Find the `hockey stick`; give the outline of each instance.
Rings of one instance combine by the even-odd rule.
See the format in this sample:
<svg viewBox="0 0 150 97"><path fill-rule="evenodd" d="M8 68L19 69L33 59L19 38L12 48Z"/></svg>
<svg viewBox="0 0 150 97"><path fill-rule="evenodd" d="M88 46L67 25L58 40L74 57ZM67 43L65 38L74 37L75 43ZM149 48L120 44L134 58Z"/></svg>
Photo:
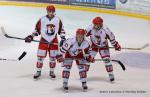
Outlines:
<svg viewBox="0 0 150 97"><path fill-rule="evenodd" d="M119 60L110 60L117 63L121 66L124 71L126 70L126 69L123 63ZM95 61L104 61L101 59L95 59Z"/></svg>
<svg viewBox="0 0 150 97"><path fill-rule="evenodd" d="M120 65L125 72L126 69L123 63L119 60L110 60L116 62L119 64L120 64Z"/></svg>
<svg viewBox="0 0 150 97"><path fill-rule="evenodd" d="M1 27L1 31L7 39L8 38L9 38L21 40L25 40L25 38L15 37L8 35L5 30L4 27ZM36 40L32 40L33 42L37 42L47 44L52 44L48 42L46 42ZM59 45L54 43L53 43L51 43L56 45Z"/></svg>
<svg viewBox="0 0 150 97"><path fill-rule="evenodd" d="M112 60L110 61L116 62L121 66L124 71L126 70L126 69L123 63L119 60ZM103 61L103 59L95 59L95 61ZM85 54L83 50L84 56Z"/></svg>
<svg viewBox="0 0 150 97"><path fill-rule="evenodd" d="M142 46L138 48L134 48L124 47L120 48L122 49L135 50L142 50L149 46L149 44L147 43ZM108 47L111 48L115 48L113 47Z"/></svg>
<svg viewBox="0 0 150 97"><path fill-rule="evenodd" d="M124 70L125 72L126 68L123 63L119 60L110 60L117 63L121 66L122 70ZM65 58L65 60L75 59L79 60L83 60L79 58ZM101 59L95 59L95 61L104 61Z"/></svg>
<svg viewBox="0 0 150 97"><path fill-rule="evenodd" d="M4 27L1 27L1 30L5 37L15 39L22 40L26 40L24 38L14 37L9 35L5 32ZM141 47L137 48L136 48L122 47L121 49L134 50L142 50L149 46L149 44L147 43ZM40 41L36 40L31 40L34 42L38 42L46 44L52 44L59 45L56 43L52 43ZM107 48L114 49L114 47L106 47ZM96 48L100 48L98 47L93 47ZM104 48L105 48L105 47L101 47Z"/></svg>
<svg viewBox="0 0 150 97"><path fill-rule="evenodd" d="M126 70L126 69L123 63L119 60L110 60L117 63L121 66L124 71ZM104 61L101 59L95 59L95 61Z"/></svg>
<svg viewBox="0 0 150 97"><path fill-rule="evenodd" d="M17 58L19 59L10 59L0 58L0 60L9 61L20 61L27 53L25 51Z"/></svg>
<svg viewBox="0 0 150 97"><path fill-rule="evenodd" d="M122 47L121 49L134 50L142 50L148 47L150 45L147 43L142 46L138 48L134 48L126 47ZM108 49L106 48L115 49L115 47L114 47L101 47L105 49L105 48ZM100 47L92 47L95 48L102 48Z"/></svg>

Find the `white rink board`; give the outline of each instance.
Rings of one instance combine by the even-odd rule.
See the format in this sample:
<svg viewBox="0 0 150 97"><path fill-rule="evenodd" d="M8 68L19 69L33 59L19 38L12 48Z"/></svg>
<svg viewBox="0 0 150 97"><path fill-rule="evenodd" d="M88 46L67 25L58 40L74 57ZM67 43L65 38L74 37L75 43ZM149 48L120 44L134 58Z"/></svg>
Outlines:
<svg viewBox="0 0 150 97"><path fill-rule="evenodd" d="M128 1L126 3L122 3L119 1L126 1L126 0L116 0L116 6L117 10L122 11L130 12L135 13L137 13L145 15L150 15L150 0L127 0Z"/></svg>

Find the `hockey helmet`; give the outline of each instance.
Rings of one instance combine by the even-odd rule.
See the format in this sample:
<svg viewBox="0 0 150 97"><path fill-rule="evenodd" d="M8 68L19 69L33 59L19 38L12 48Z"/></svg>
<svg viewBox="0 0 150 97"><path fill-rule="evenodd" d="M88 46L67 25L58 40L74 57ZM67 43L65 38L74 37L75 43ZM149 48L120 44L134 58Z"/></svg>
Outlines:
<svg viewBox="0 0 150 97"><path fill-rule="evenodd" d="M103 19L100 17L95 17L92 22L93 22L94 25L102 25L103 23Z"/></svg>
<svg viewBox="0 0 150 97"><path fill-rule="evenodd" d="M78 30L77 28L76 35L78 34L82 34L81 35L85 36L86 32L84 29L79 28Z"/></svg>
<svg viewBox="0 0 150 97"><path fill-rule="evenodd" d="M76 41L77 39L78 43L82 43L83 39L84 40L86 32L84 29L77 29L76 34Z"/></svg>
<svg viewBox="0 0 150 97"><path fill-rule="evenodd" d="M52 5L48 5L46 8L47 11L50 11L55 12L55 7Z"/></svg>

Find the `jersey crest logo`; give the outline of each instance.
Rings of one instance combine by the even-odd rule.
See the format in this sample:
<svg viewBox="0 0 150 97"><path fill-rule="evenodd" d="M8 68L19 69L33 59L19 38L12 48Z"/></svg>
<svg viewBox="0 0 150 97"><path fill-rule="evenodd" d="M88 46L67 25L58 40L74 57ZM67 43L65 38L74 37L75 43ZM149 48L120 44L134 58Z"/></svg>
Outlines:
<svg viewBox="0 0 150 97"><path fill-rule="evenodd" d="M48 24L47 27L46 35L50 36L53 35L54 35L55 31L55 25L53 24Z"/></svg>
<svg viewBox="0 0 150 97"><path fill-rule="evenodd" d="M100 45L101 41L101 37L97 35L95 35L96 41L97 39L97 44Z"/></svg>

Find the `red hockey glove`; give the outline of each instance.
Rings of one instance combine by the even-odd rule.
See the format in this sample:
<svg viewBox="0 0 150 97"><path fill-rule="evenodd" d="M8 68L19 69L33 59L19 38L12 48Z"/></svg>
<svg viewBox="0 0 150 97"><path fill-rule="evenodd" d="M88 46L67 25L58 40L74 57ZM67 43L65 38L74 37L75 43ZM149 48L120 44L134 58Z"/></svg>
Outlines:
<svg viewBox="0 0 150 97"><path fill-rule="evenodd" d="M63 55L57 55L57 57L56 57L58 62L60 63L64 61Z"/></svg>
<svg viewBox="0 0 150 97"><path fill-rule="evenodd" d="M117 41L115 45L114 44L115 50L120 51L121 49L121 47Z"/></svg>
<svg viewBox="0 0 150 97"><path fill-rule="evenodd" d="M86 58L87 61L93 63L95 62L94 56L93 58L91 55L88 55Z"/></svg>
<svg viewBox="0 0 150 97"><path fill-rule="evenodd" d="M26 43L30 43L33 39L33 37L34 36L30 35L26 37L25 40Z"/></svg>
<svg viewBox="0 0 150 97"><path fill-rule="evenodd" d="M87 73L89 71L90 65L84 65L84 67Z"/></svg>

